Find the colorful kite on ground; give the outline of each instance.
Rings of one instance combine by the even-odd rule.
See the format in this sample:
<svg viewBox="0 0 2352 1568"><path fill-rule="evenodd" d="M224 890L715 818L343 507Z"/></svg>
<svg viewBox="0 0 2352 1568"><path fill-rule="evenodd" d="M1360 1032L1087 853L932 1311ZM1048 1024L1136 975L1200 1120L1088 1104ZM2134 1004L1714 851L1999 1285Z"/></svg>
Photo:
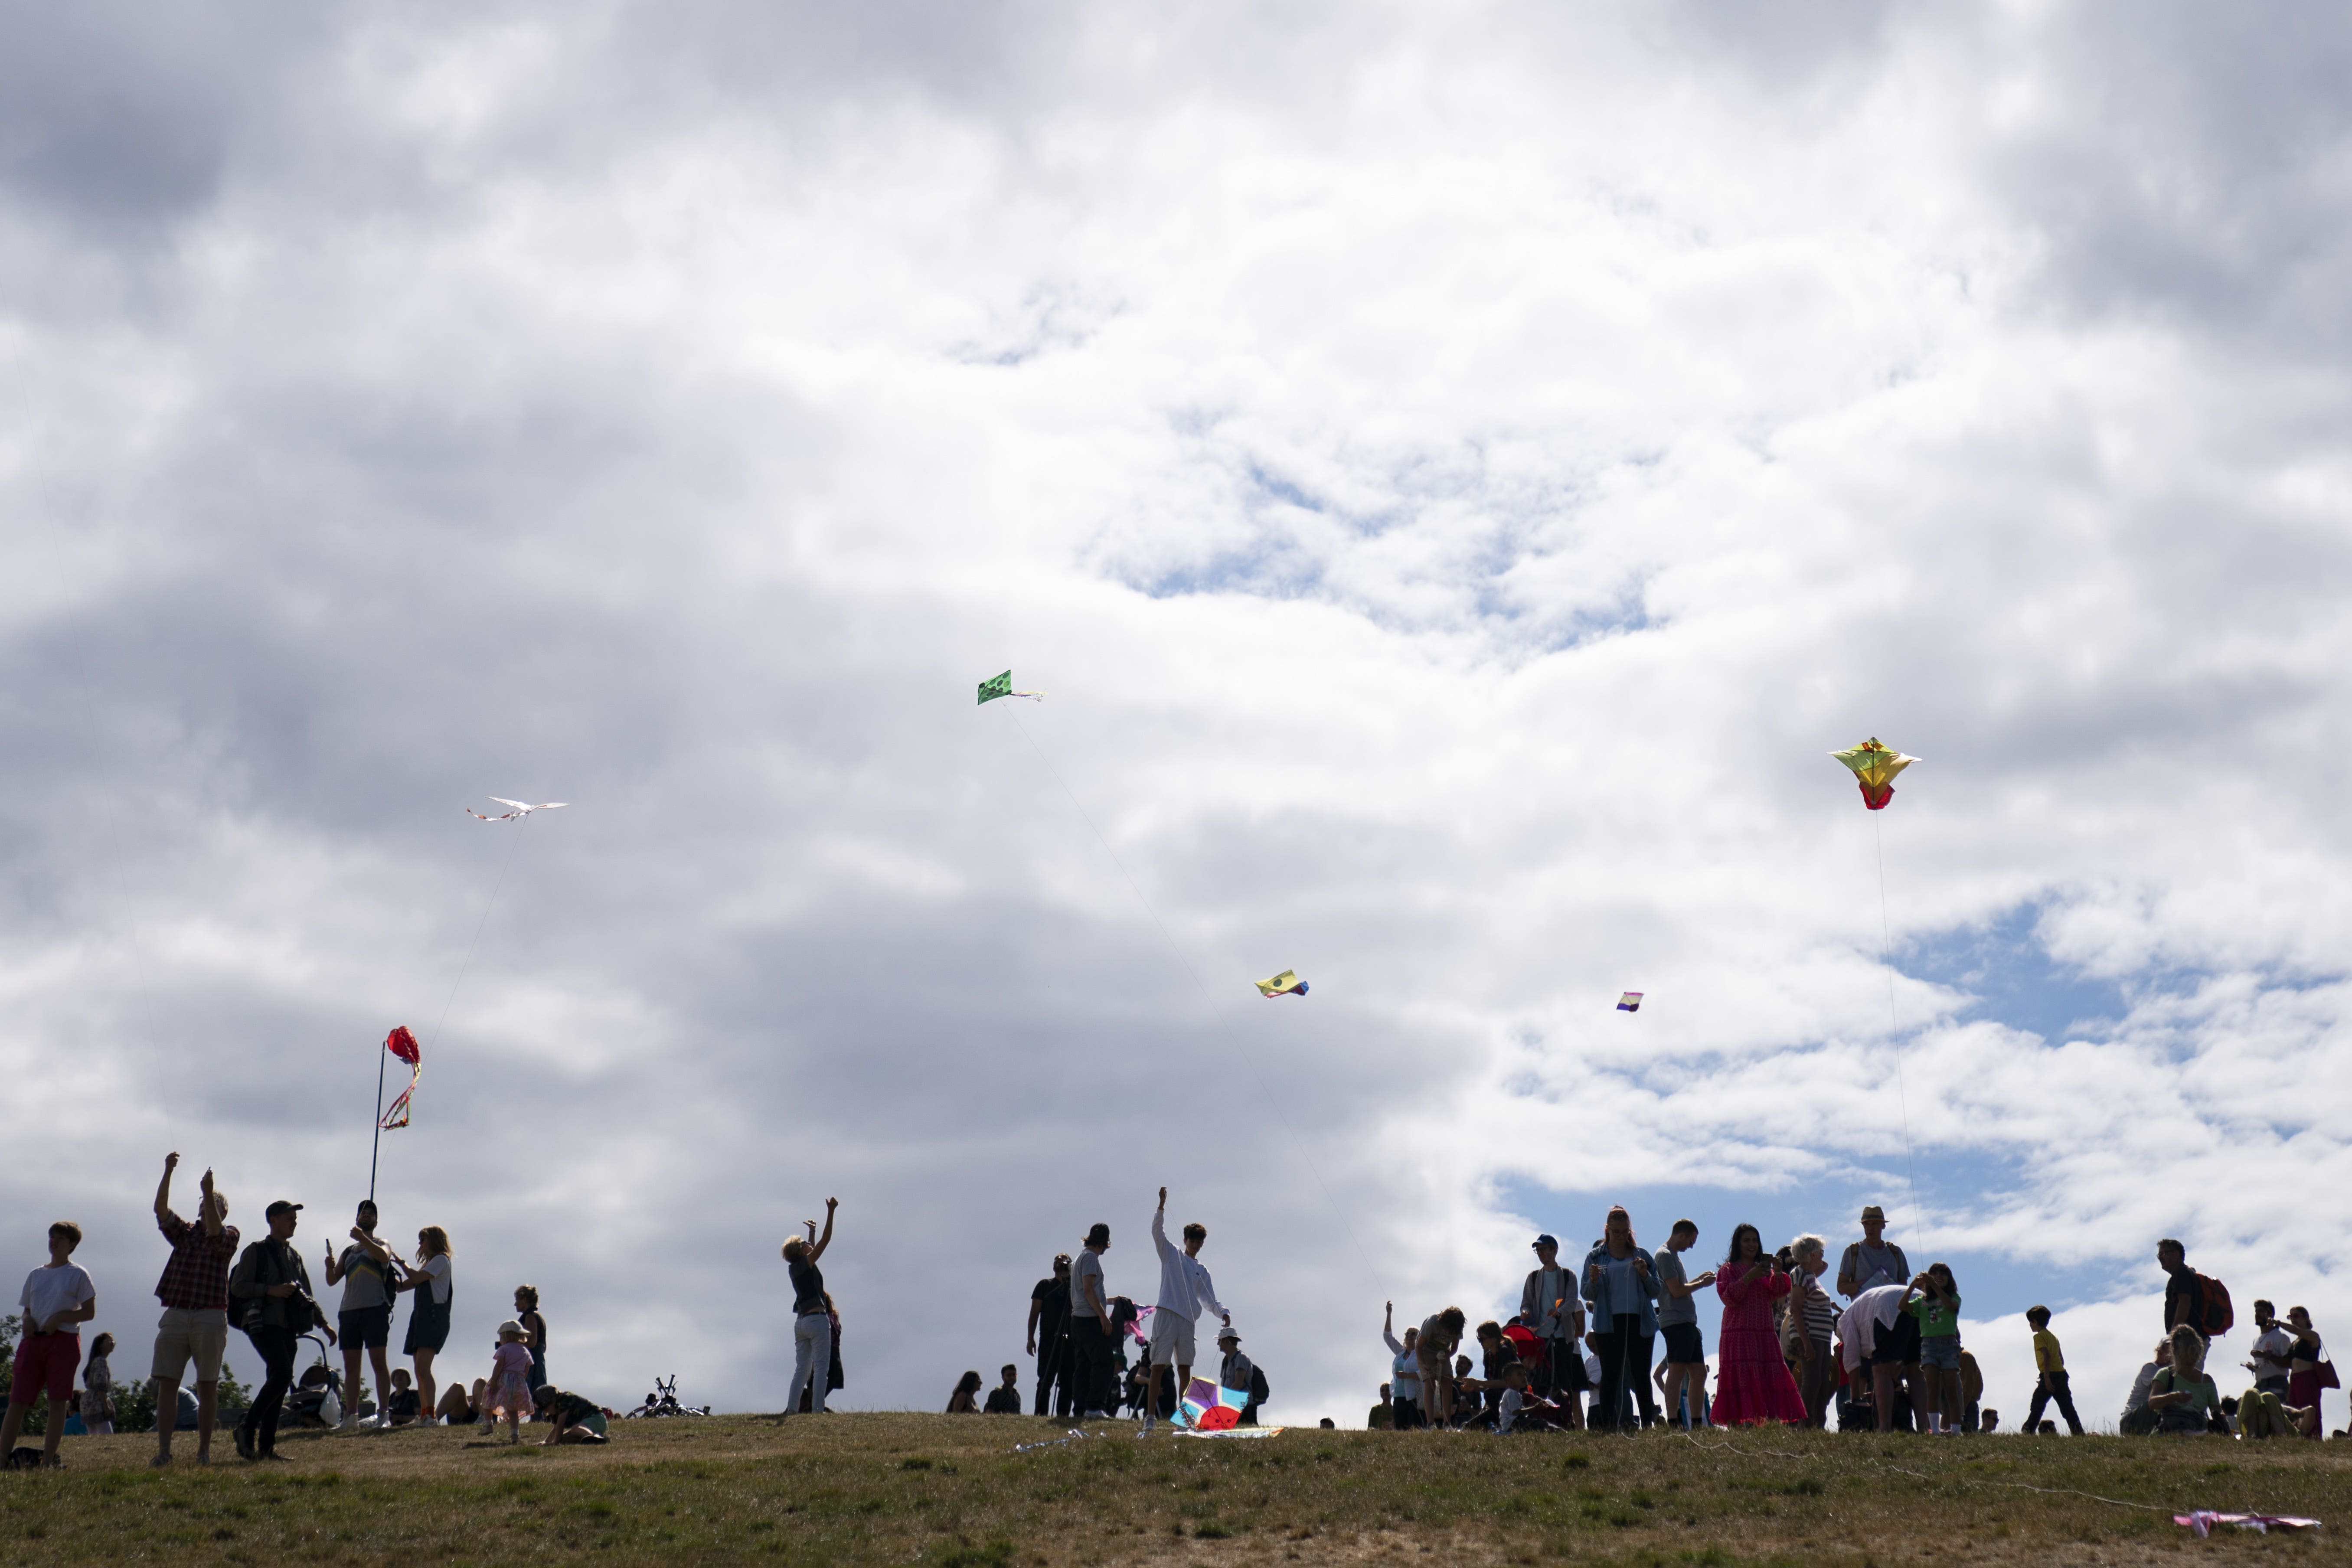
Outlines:
<svg viewBox="0 0 2352 1568"><path fill-rule="evenodd" d="M1892 797L1894 778L1919 759L1898 752L1874 737L1856 746L1831 754L1855 773L1867 809L1883 810Z"/></svg>
<svg viewBox="0 0 2352 1568"><path fill-rule="evenodd" d="M1264 997L1270 998L1279 994L1305 995L1309 991L1308 984L1297 978L1294 971L1286 969L1275 976L1254 983Z"/></svg>
<svg viewBox="0 0 2352 1568"><path fill-rule="evenodd" d="M1009 669L998 676L978 683L978 703L982 705L999 698L1016 697L1042 702L1045 693L1042 691L1016 691L1012 689L1012 675Z"/></svg>
<svg viewBox="0 0 2352 1568"><path fill-rule="evenodd" d="M1225 1388L1213 1379L1193 1378L1188 1385L1174 1418L1178 1427L1205 1432L1234 1429L1248 1401L1247 1392Z"/></svg>
<svg viewBox="0 0 2352 1568"><path fill-rule="evenodd" d="M380 1119L379 1131L408 1127L410 1123L413 1093L421 1076L421 1049L410 1030L404 1026L394 1027L384 1041L385 1050L412 1068L411 1081Z"/></svg>
<svg viewBox="0 0 2352 1568"><path fill-rule="evenodd" d="M1615 1009L1633 1013L1638 1012L1643 994L1639 992L1627 992L1621 994Z"/></svg>
<svg viewBox="0 0 2352 1568"><path fill-rule="evenodd" d="M488 816L466 807L467 814L486 822L520 819L536 810L562 808L570 803L551 803L528 804L499 797L488 797L498 804L506 805L515 809L495 816Z"/></svg>

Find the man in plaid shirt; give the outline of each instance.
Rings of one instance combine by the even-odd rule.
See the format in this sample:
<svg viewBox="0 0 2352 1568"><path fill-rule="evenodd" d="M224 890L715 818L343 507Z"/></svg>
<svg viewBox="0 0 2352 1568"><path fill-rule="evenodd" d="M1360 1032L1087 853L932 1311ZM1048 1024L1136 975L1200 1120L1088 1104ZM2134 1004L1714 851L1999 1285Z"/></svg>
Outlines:
<svg viewBox="0 0 2352 1568"><path fill-rule="evenodd" d="M153 1203L158 1226L173 1250L155 1292L164 1310L159 1321L152 1371L159 1449L151 1464L159 1467L171 1463L173 1433L178 1420L178 1386L191 1357L195 1361L199 1411L197 1464L208 1466L220 1367L227 1342L227 1280L240 1233L225 1223L228 1205L207 1168L202 1178L198 1224L192 1225L173 1212L169 1200L172 1175L181 1156L169 1153Z"/></svg>

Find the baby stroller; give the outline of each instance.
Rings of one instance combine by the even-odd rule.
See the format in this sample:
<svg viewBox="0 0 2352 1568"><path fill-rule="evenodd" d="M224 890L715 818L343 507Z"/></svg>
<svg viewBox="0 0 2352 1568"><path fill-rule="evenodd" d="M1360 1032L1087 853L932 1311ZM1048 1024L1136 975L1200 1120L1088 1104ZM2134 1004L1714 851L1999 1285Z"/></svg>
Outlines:
<svg viewBox="0 0 2352 1568"><path fill-rule="evenodd" d="M299 1337L318 1346L318 1362L302 1372L295 1386L288 1393L280 1420L281 1426L298 1429L331 1428L341 1424L342 1414L341 1378L329 1363L326 1343L314 1334L306 1333Z"/></svg>

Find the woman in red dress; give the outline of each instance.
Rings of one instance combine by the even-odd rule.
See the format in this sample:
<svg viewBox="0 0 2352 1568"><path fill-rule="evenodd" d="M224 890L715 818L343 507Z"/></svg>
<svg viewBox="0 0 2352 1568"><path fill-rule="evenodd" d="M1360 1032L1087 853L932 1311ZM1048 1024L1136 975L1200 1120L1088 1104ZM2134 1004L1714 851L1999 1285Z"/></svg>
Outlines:
<svg viewBox="0 0 2352 1568"><path fill-rule="evenodd" d="M1763 1251L1757 1226L1743 1224L1734 1230L1727 1259L1718 1271L1715 1287L1724 1304L1718 1343L1717 1391L1712 1407L1712 1420L1722 1426L1772 1421L1801 1425L1807 1416L1802 1396L1784 1361L1773 1321L1772 1302L1790 1293L1791 1281Z"/></svg>

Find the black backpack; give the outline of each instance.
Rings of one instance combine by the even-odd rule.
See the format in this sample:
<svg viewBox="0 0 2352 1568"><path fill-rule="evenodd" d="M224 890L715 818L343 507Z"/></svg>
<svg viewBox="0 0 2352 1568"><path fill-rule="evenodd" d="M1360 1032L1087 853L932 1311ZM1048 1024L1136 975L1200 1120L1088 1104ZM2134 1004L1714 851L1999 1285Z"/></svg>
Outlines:
<svg viewBox="0 0 2352 1568"><path fill-rule="evenodd" d="M1270 1399L1270 1386L1262 1369L1253 1363L1251 1376L1247 1392L1252 1405L1263 1405Z"/></svg>

